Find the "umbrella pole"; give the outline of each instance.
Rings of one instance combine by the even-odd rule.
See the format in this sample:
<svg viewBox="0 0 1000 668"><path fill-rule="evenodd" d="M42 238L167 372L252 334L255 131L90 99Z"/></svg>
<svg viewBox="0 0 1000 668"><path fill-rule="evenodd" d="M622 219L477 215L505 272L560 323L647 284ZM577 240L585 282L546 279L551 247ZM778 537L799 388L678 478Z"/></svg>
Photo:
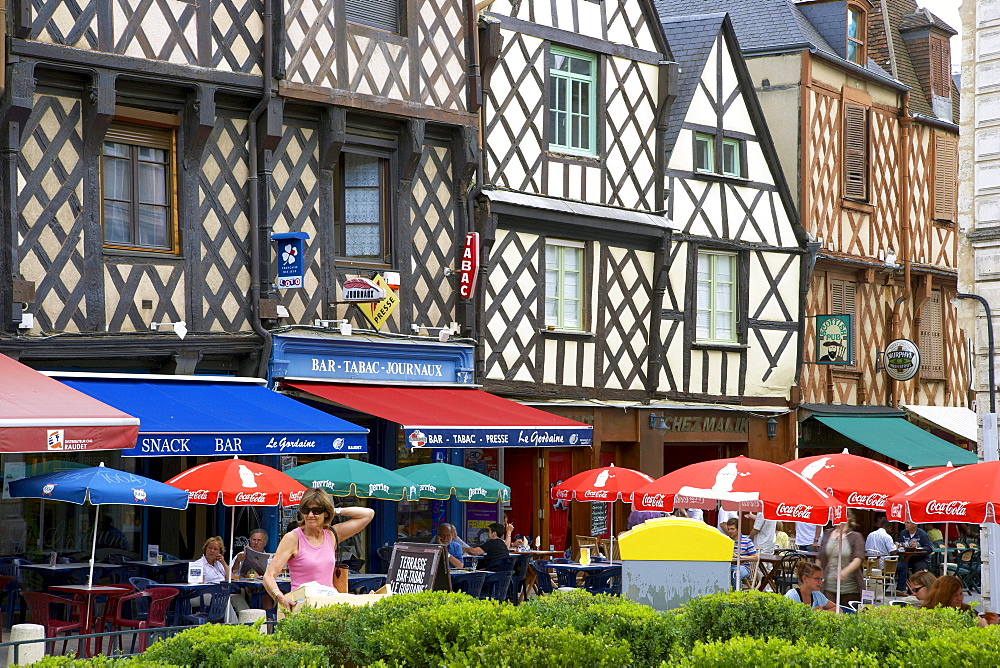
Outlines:
<svg viewBox="0 0 1000 668"><path fill-rule="evenodd" d="M231 557L229 561L230 565L229 569L227 571L227 582L232 583L232 567L235 557L234 533L235 531L235 506L233 506L231 513L230 547L230 553ZM231 615L232 611L232 607L228 600L227 600L225 618L227 624L233 622ZM227 592L227 599L231 595Z"/></svg>
<svg viewBox="0 0 1000 668"><path fill-rule="evenodd" d="M94 530L93 535L91 556L89 566L88 585L93 586L93 580L94 566L96 551L96 543L98 530L99 508L99 504L95 505ZM88 595L88 603L91 598ZM89 615L89 604L88 606L88 617Z"/></svg>
<svg viewBox="0 0 1000 668"><path fill-rule="evenodd" d="M941 576L947 575L948 559L948 533L949 523L945 521L944 526L944 537L943 552L944 556Z"/></svg>
<svg viewBox="0 0 1000 668"><path fill-rule="evenodd" d="M838 528L838 543L837 566L838 570L837 575L836 604L838 615L841 611L840 607L841 603L841 583L842 561L843 531Z"/></svg>
<svg viewBox="0 0 1000 668"><path fill-rule="evenodd" d="M737 558L735 578L736 582L735 587L735 591L742 591L741 561L742 543L742 502L737 503L737 545L736 554ZM719 504L720 512L722 507L720 500Z"/></svg>

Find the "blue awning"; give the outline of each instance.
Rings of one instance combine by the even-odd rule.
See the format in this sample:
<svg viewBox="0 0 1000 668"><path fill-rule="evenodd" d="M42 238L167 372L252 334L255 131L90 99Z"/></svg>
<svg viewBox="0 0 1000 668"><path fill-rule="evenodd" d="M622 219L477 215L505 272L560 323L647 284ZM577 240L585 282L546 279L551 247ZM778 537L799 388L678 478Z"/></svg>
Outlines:
<svg viewBox="0 0 1000 668"><path fill-rule="evenodd" d="M318 410L268 389L263 380L242 378L113 374L86 374L52 373L60 380L71 387L138 418L141 422L136 447L122 451L122 456L170 456L183 455L206 456L359 453L367 452L367 429Z"/></svg>

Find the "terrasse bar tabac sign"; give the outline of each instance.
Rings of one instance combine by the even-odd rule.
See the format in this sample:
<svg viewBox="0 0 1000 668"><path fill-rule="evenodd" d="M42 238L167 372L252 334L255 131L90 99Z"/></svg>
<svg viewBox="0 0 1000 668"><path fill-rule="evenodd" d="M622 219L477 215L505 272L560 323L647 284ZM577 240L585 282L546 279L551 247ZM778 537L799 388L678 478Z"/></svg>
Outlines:
<svg viewBox="0 0 1000 668"><path fill-rule="evenodd" d="M853 345L851 323L851 315L845 314L838 314L834 315L816 315L816 364L851 364L853 360Z"/></svg>

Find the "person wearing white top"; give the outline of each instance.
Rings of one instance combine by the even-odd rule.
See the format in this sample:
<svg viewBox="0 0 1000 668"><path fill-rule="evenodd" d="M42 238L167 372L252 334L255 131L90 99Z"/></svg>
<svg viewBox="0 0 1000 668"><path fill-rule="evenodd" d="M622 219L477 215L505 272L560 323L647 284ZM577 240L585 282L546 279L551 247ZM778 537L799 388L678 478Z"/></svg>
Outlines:
<svg viewBox="0 0 1000 668"><path fill-rule="evenodd" d="M818 525L798 522L795 522L795 543L797 548L802 551L816 551L818 548Z"/></svg>
<svg viewBox="0 0 1000 668"><path fill-rule="evenodd" d="M728 536L729 534L726 529L726 526L729 519L739 517L739 511L731 511L720 508L718 512L718 528L724 535Z"/></svg>
<svg viewBox="0 0 1000 668"><path fill-rule="evenodd" d="M867 554L873 556L886 557L896 548L893 539L886 530L891 525L886 519L882 518L876 522L876 529L867 536L865 546ZM883 560L879 559L879 568L882 568Z"/></svg>
<svg viewBox="0 0 1000 668"><path fill-rule="evenodd" d="M766 520L762 512L758 512L755 517L754 524L749 536L754 543L759 553L763 555L773 555L775 547L775 537L777 522L773 520Z"/></svg>

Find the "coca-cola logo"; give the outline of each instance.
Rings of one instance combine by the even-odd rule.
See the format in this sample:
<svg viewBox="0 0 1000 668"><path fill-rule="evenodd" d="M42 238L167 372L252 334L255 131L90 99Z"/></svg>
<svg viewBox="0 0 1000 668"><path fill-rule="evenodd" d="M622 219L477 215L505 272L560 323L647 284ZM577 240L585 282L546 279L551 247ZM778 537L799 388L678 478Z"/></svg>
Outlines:
<svg viewBox="0 0 1000 668"><path fill-rule="evenodd" d="M608 498L609 494L607 490L586 490L584 493L584 498L591 498L604 499Z"/></svg>
<svg viewBox="0 0 1000 668"><path fill-rule="evenodd" d="M289 494L289 501L293 503L299 503L304 495L304 491L297 491Z"/></svg>
<svg viewBox="0 0 1000 668"><path fill-rule="evenodd" d="M570 499L571 493L567 490L557 490L555 493L555 498L560 499Z"/></svg>
<svg viewBox="0 0 1000 668"><path fill-rule="evenodd" d="M665 504L665 494L645 494L642 499L642 504L646 506L656 506L663 507Z"/></svg>
<svg viewBox="0 0 1000 668"><path fill-rule="evenodd" d="M938 513L950 516L966 516L967 510L968 502L955 501L945 502L940 502L932 500L928 502L925 509L927 513Z"/></svg>
<svg viewBox="0 0 1000 668"><path fill-rule="evenodd" d="M794 506L781 503L777 506L776 515L797 518L803 518L807 519L811 517L813 506L811 505L799 504Z"/></svg>
<svg viewBox="0 0 1000 668"><path fill-rule="evenodd" d="M240 503L262 503L266 501L267 494L263 492L250 492L252 493L238 492L235 497L235 502Z"/></svg>
<svg viewBox="0 0 1000 668"><path fill-rule="evenodd" d="M899 519L903 517L903 504L899 503L891 505L887 514L889 516L896 519Z"/></svg>
<svg viewBox="0 0 1000 668"><path fill-rule="evenodd" d="M862 506L869 507L884 508L887 502L888 495L874 493L865 495L853 492L848 497L847 504L853 506Z"/></svg>
<svg viewBox="0 0 1000 668"><path fill-rule="evenodd" d="M189 500L193 501L196 500L208 500L209 490L205 489L201 489L199 490L195 490L189 491Z"/></svg>

